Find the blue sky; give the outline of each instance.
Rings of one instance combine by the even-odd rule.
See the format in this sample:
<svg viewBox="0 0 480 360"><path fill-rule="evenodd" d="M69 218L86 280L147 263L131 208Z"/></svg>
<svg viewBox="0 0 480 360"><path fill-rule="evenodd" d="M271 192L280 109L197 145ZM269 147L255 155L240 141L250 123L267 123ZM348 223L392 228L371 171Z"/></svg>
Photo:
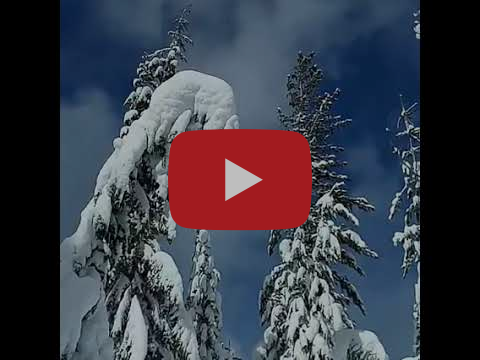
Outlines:
<svg viewBox="0 0 480 360"><path fill-rule="evenodd" d="M285 77L293 65L298 51L316 51L316 61L326 72L325 90L343 89L336 111L354 120L352 125L338 133L336 140L346 148L345 159L349 161L350 188L354 194L365 195L377 208L375 213L361 216L360 234L381 256L379 260L362 260L367 277L355 280L367 306L367 316L363 317L353 311L359 327L376 331L393 360L411 354L413 327L411 313L413 294L413 274L402 280L400 270L402 251L392 246L391 236L399 227L399 222L388 223L387 213L390 200L400 184L399 169L391 153L386 127L393 127L399 110L399 92L409 101L419 99L419 44L412 31L413 16L419 2L410 0L296 0L192 0L191 34L195 44L188 52L189 63L185 67L208 73L223 78L233 86L242 128L277 128L276 106L285 106ZM61 148L61 216L60 239L70 235L78 223L81 211L92 194L98 171L112 150L112 142L122 125L123 101L130 91L137 64L142 53L161 47L167 42L165 36L174 15L184 3L177 0L129 0L75 1L61 0L60 74ZM225 333L246 360L262 335L256 301L264 277L279 260L266 254L267 231L215 231L212 236L216 264L221 272ZM182 228L174 246L163 245L164 250L172 253L184 278L188 280L193 245L191 232Z"/></svg>

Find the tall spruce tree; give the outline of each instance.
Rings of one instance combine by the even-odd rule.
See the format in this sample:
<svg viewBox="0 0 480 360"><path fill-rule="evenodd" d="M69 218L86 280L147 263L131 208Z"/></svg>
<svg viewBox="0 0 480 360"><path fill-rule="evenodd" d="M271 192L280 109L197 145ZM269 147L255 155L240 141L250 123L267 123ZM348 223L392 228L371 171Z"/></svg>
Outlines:
<svg viewBox="0 0 480 360"><path fill-rule="evenodd" d="M126 99L124 103L126 110L124 117L124 126L120 132L120 139L128 133L130 125L141 116L144 110L148 108L152 94L159 85L173 76L177 71L179 63L188 61L185 55L187 46L193 43L188 32L189 23L188 18L191 11L191 5L183 8L179 17L175 19L173 30L167 32L170 39L169 46L144 55L136 70L137 76L133 81L133 90ZM163 173L159 175L159 189L152 180L154 170L149 167L148 155L142 162L144 182L149 184L148 195L152 202L153 207L150 212L156 214L155 219L151 223L153 232L172 241L176 236L176 226L169 213L166 182L166 175L168 164L168 155L169 143L174 139L168 138L159 144L155 144L151 152L162 152L162 160L163 168L158 171Z"/></svg>
<svg viewBox="0 0 480 360"><path fill-rule="evenodd" d="M195 250L192 262L192 270L190 292L187 302L188 306L193 312L193 318L199 349L199 354L202 360L229 360L233 358L233 352L224 344L222 332L223 325L222 314L222 303L220 294L218 290L220 279L220 273L215 267L211 251L210 236L208 230L196 230L195 241Z"/></svg>
<svg viewBox="0 0 480 360"><path fill-rule="evenodd" d="M416 115L417 102L407 108L401 95L401 111L397 123L397 130L393 152L397 157L399 161L403 179L403 186L395 195L392 201L389 213L389 219L393 220L394 216L404 211L403 223L404 230L395 233L392 240L395 246L402 246L404 251L402 266L404 278L411 269L416 264L417 280L414 286L414 298L413 315L415 331L414 336L414 354L416 359L420 359L420 184L420 128L419 119ZM415 13L414 29L417 39L420 40L420 10Z"/></svg>
<svg viewBox="0 0 480 360"><path fill-rule="evenodd" d="M406 109L401 96L401 112L398 121L398 131L396 134L397 145L393 147L393 152L398 158L401 166L401 170L403 178L403 185L400 191L396 193L390 208L389 219L392 220L394 216L404 210L403 225L403 231L395 233L392 240L395 246L402 246L404 251L402 267L404 277L411 270L412 266L416 265L417 273L417 280L414 293L415 294L413 314L415 326L415 331L414 352L416 356L420 357L420 127L417 123L415 116L416 103Z"/></svg>
<svg viewBox="0 0 480 360"><path fill-rule="evenodd" d="M287 79L287 96L290 108L288 113L278 110L280 121L287 130L298 132L305 136L310 145L312 162L312 203L308 220L301 226L295 229L272 231L268 244L269 255L278 246L282 262L266 277L259 299L261 319L264 329L264 344L257 349L261 358L270 360L283 359L310 359L323 360L332 359L333 339L335 331L345 328L351 328L355 325L348 315L348 308L353 302L364 313L364 305L355 287L346 276L340 273L341 264L364 275L355 258L354 253L376 258L376 253L369 249L355 229L360 223L352 212L353 208L370 212L375 209L365 198L349 196L345 183L348 177L337 171L347 164L337 156L344 149L332 143L331 138L335 131L351 121L333 113L332 108L341 92L337 89L332 93L319 94L319 88L324 74L313 62L314 54L305 55L299 53L294 71Z"/></svg>
<svg viewBox="0 0 480 360"><path fill-rule="evenodd" d="M166 156L169 139L150 145L130 177L129 191L119 196L113 188L108 191L96 189L93 203L97 210L94 219L95 236L104 246L92 252L88 265L95 266L101 275L104 283L110 331L114 342L114 358L120 360L130 360L139 356L144 360L163 359L186 359L192 350L186 345L182 315L185 311L175 265L168 255L160 251L158 241L163 238L173 239L175 235L174 223L168 215L167 180ZM133 81L134 90L125 101L126 111L120 137L114 140L114 149L119 148L131 125L147 109L154 90L175 74L179 61L185 61L185 46L192 42L188 36L188 15L191 9L185 8L175 23L174 31L168 32L171 40L168 47L145 55L137 70L138 77ZM100 173L96 186L110 170L109 159Z"/></svg>

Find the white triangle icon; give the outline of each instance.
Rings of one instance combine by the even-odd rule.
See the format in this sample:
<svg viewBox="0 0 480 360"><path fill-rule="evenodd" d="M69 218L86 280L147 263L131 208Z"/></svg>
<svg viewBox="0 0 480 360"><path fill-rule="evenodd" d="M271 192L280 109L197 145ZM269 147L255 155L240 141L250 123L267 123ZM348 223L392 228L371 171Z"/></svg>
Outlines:
<svg viewBox="0 0 480 360"><path fill-rule="evenodd" d="M225 158L225 201L226 201L261 181L263 180L237 165L230 161Z"/></svg>

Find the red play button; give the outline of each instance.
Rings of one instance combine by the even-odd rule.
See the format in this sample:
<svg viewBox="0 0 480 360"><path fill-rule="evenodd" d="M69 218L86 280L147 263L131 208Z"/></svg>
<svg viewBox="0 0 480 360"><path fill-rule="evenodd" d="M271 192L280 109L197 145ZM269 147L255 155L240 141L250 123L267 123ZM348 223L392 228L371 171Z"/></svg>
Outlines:
<svg viewBox="0 0 480 360"><path fill-rule="evenodd" d="M171 214L175 222L182 227L198 229L219 230L258 230L281 229L297 227L306 221L310 210L312 180L310 150L307 140L300 134L293 132L273 130L202 130L182 133L175 138L171 145L169 163L169 198Z"/></svg>

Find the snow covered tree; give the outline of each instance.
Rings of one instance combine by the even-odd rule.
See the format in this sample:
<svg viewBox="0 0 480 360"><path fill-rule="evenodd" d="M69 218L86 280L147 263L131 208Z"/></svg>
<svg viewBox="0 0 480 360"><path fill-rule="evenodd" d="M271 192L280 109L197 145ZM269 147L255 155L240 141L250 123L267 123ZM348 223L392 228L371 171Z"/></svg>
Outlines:
<svg viewBox="0 0 480 360"><path fill-rule="evenodd" d="M397 157L399 161L403 179L403 186L395 195L392 201L389 213L389 221L396 215L403 212L403 231L395 233L392 240L395 246L402 246L404 251L402 266L404 278L415 264L417 272L417 280L414 286L414 301L413 314L415 330L414 349L414 359L420 359L420 183L420 121L416 114L417 102L407 108L401 95L401 111L397 123L397 130L393 152ZM420 40L420 10L413 14L416 18L414 25L414 30L416 34L416 38Z"/></svg>
<svg viewBox="0 0 480 360"><path fill-rule="evenodd" d="M92 296L82 296L79 313L74 325L64 327L67 333L61 344L61 356L68 360L73 359L78 355L77 349L88 322L82 322L82 317L86 314L93 318L106 308L110 333L113 339L113 351L115 359L143 360L158 359L180 359L199 360L198 347L192 319L184 304L182 279L172 258L160 249L161 232L153 231L158 214L153 211L156 199L149 196L151 188L157 190L163 199L167 199L167 169L164 164L166 139L171 139L176 135L191 128L204 129L239 128L239 123L231 87L220 79L193 71L183 71L164 82L153 93L149 106L131 126L127 135L114 141L114 151L102 168L98 176L93 198L82 213L81 220L76 232L61 244L61 269L66 280L72 278L79 283L86 282L85 288ZM83 342L90 344L98 340L96 331ZM144 181L146 176L151 176L152 185ZM61 298L66 300L68 293L61 292ZM76 309L76 299L72 299L72 307ZM97 332L105 336L101 326ZM95 349L103 345L110 346L103 341ZM108 357L91 357L95 359L108 359ZM108 354L109 350L102 349L102 354ZM153 169L147 174L145 169ZM103 302L102 293L107 298Z"/></svg>
<svg viewBox="0 0 480 360"><path fill-rule="evenodd" d="M68 318L69 309L74 309L72 323L61 322L61 358L68 360L86 359L95 360L138 360L177 359L199 360L198 346L191 316L184 304L182 279L172 258L160 249L159 241L166 238L172 240L175 236L175 225L169 213L168 194L168 155L170 143L177 134L188 130L238 128L239 124L231 87L220 79L192 71L186 71L175 74L179 60L185 61L184 49L191 41L187 34L187 16L190 9L185 9L176 23L175 29L169 33L171 40L169 47L144 56L138 69L133 91L124 103L127 108L124 126L113 143L114 150L100 171L92 199L82 213L80 224L72 236L64 240L61 246L61 280L79 285L86 293L76 298L69 296L70 285L61 286L62 316Z"/></svg>
<svg viewBox="0 0 480 360"><path fill-rule="evenodd" d="M396 232L393 237L393 242L395 246L402 246L404 251L402 267L404 277L413 266L416 265L418 278L415 287L415 299L413 312L415 325L415 345L414 347L415 355L419 357L420 353L420 127L417 123L415 116L416 103L406 108L401 96L401 112L398 121L398 132L396 133L397 145L393 147L393 153L397 155L401 166L401 170L403 178L403 185L400 191L396 193L391 205L388 219L392 220L394 216L404 210L403 222L404 227L403 231Z"/></svg>
<svg viewBox="0 0 480 360"><path fill-rule="evenodd" d="M106 240L108 251L106 255L108 263L105 279L110 327L114 343L115 358L129 360L136 350L132 349L140 336L144 336L147 344L145 359L163 358L170 354L176 358L185 357L188 350L182 347L172 323L179 311L183 311L183 290L177 289L176 298L172 287L179 287L178 283L169 283L170 279L162 277L165 264L170 262L172 268L176 269L175 265L168 256L160 251L157 241L163 238L173 239L175 235L175 227L168 210L166 166L158 168L159 163L165 164L166 145L166 141L156 143L144 152L129 180L131 192L127 192L123 198L112 201L111 207L115 214L110 215L110 225L101 215L96 220L96 237ZM191 43L188 33L188 16L191 8L185 8L175 22L174 29L169 32L170 42L169 46L144 56L137 69L137 78L133 80L134 91L129 95L124 104L127 109L124 118L124 126L121 130L120 137L114 140L114 149L122 147L122 141L129 132L133 122L141 117L143 113L149 106L152 95L157 88L176 73L179 61L186 61L185 55L186 45ZM134 326L135 332L129 333L130 326ZM97 192L96 197L102 196Z"/></svg>
<svg viewBox="0 0 480 360"><path fill-rule="evenodd" d="M416 36L416 38L420 40L420 10L418 10L414 15L416 19L414 22L414 29Z"/></svg>
<svg viewBox="0 0 480 360"><path fill-rule="evenodd" d="M148 108L152 94L158 86L173 76L177 71L179 63L188 61L185 55L186 46L193 44L188 32L189 23L188 18L191 11L191 6L182 9L180 16L175 20L173 30L168 32L170 40L169 46L144 55L137 69L137 76L133 81L134 89L127 98L124 103L126 110L124 117L124 125L120 132L120 138L126 136L132 123L140 117L144 110ZM166 183L161 181L160 188L154 179L153 170L149 165L149 160L147 155L141 165L141 176L147 195L151 200L151 216L155 219L149 223L154 234L165 236L171 242L176 236L176 226L169 214ZM170 138L156 145L155 153L163 157L164 173L168 165L168 141L174 140ZM116 139L113 144L120 141Z"/></svg>
<svg viewBox="0 0 480 360"><path fill-rule="evenodd" d="M214 266L214 262L211 253L210 237L208 231L204 230L196 230L195 249L193 260L190 293L187 304L193 312L193 320L196 332L200 358L203 360L231 360L233 357L233 352L223 343L222 329L223 325L222 320L221 297L218 288L220 280L220 274Z"/></svg>
<svg viewBox="0 0 480 360"><path fill-rule="evenodd" d="M75 281L92 280L88 290L94 295L81 301L82 310L79 318L93 309L92 317L105 306L97 307L94 302L104 293L110 331L115 359L143 360L158 359L180 359L199 360L198 346L191 316L184 305L182 279L172 258L160 249L159 241L163 234L155 230L159 215L154 211L156 198L150 197L151 190L157 191L161 199L166 199L168 179L167 168L164 162L167 143L176 135L191 128L210 129L239 128L239 123L231 87L220 79L193 71L183 71L164 82L154 91L149 106L136 121L131 124L128 134L114 141L114 151L102 168L98 176L93 198L82 213L81 220L76 232L62 243L61 269L67 273L69 268ZM79 343L77 334L85 332L82 323L75 321L61 345L61 356L69 360L76 356L75 349ZM93 337L86 338L91 343L96 341L96 333L92 333ZM99 356L91 359L107 359ZM153 183L145 182L148 177Z"/></svg>
<svg viewBox="0 0 480 360"><path fill-rule="evenodd" d="M343 148L331 143L331 137L337 129L351 122L332 113L332 108L340 93L338 89L331 93L319 94L319 87L324 74L313 62L314 54L306 55L299 53L294 71L287 79L287 95L291 112L285 113L279 109L279 118L286 129L298 132L305 136L310 145L312 162L312 203L308 220L301 226L295 229L272 231L268 244L269 255L278 245L281 261L266 278L259 298L261 319L264 329L264 344L257 349L261 358L270 360L277 359L308 359L323 360L332 359L335 333L341 329L352 328L354 324L347 312L349 305L355 304L364 312L364 305L354 285L341 272L341 264L364 275L355 258L354 253L376 258L376 253L369 249L355 229L360 223L352 212L353 208L371 212L374 208L365 198L349 196L345 183L348 177L336 171L347 164L337 157Z"/></svg>

